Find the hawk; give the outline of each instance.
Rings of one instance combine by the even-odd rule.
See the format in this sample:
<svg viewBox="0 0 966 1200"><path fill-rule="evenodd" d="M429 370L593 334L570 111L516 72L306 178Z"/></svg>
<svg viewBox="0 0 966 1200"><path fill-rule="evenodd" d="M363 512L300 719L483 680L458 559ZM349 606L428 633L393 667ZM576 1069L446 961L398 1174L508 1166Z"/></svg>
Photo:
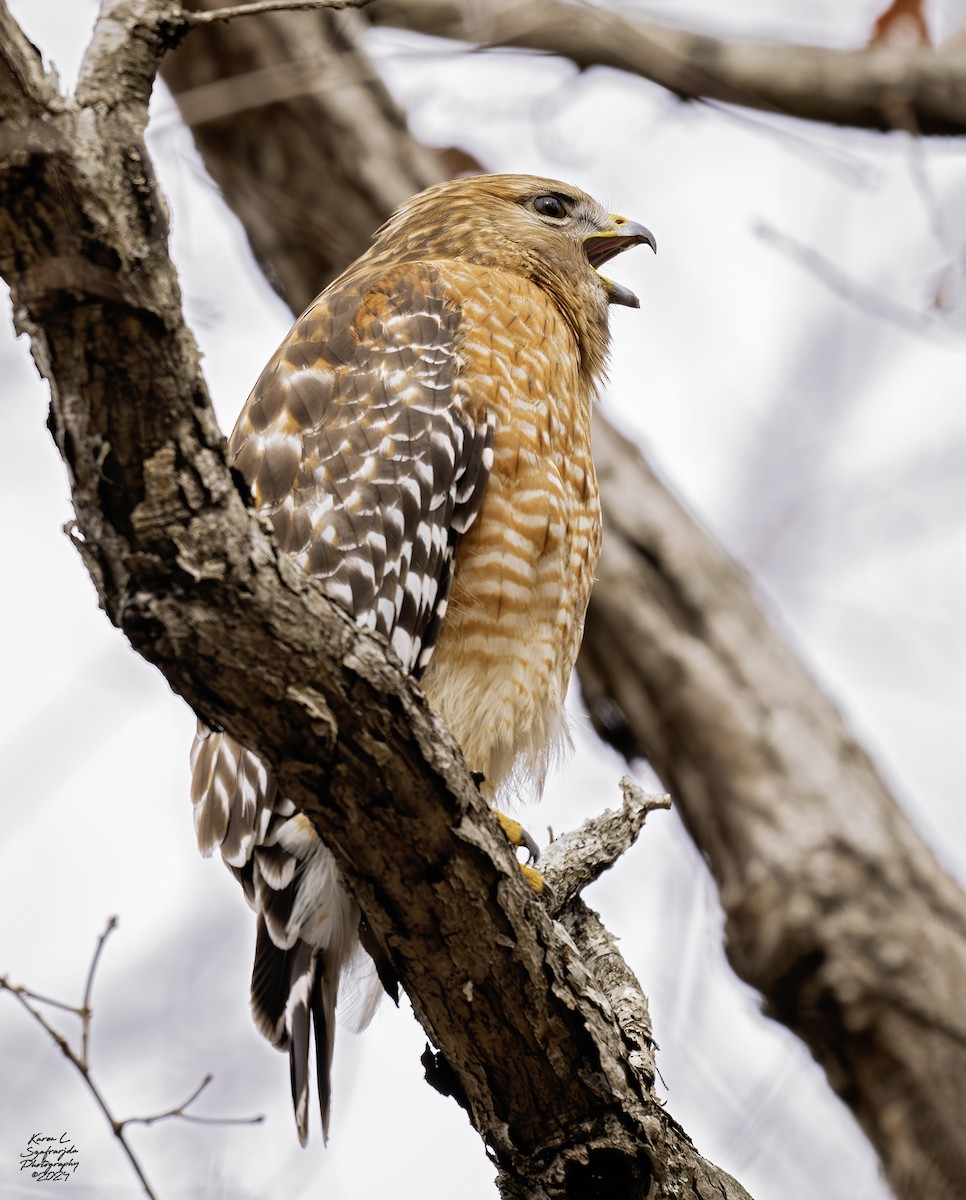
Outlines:
<svg viewBox="0 0 966 1200"><path fill-rule="evenodd" d="M444 182L408 200L375 235L372 246L304 312L261 374L228 442L230 458L251 487L256 508L271 519L279 545L364 627L382 634L454 734L489 798L540 790L550 760L568 741L564 703L600 550L600 509L590 441L591 408L606 364L609 304L639 306L635 295L596 270L627 247L656 242L644 226L606 212L591 196L562 182L523 175L491 175ZM192 795L198 844L204 855L219 847L258 916L251 1007L260 1032L289 1054L298 1139L308 1140L310 1026L314 1032L323 1135L327 1132L335 1013L340 977L360 951L360 914L330 853L305 815L279 793L268 767L230 736L199 725L192 752Z"/></svg>

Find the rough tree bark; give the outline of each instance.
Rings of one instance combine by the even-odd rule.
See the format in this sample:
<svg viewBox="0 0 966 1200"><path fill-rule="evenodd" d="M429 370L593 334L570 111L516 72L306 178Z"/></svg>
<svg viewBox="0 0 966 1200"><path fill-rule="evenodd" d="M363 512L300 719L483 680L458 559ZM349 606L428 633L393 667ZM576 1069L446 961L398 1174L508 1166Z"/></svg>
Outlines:
<svg viewBox="0 0 966 1200"><path fill-rule="evenodd" d="M756 602L746 580L679 505L634 448L599 419L595 447L605 509L605 550L577 670L597 731L631 759L646 753L667 785L718 882L728 922L728 954L737 972L765 995L768 1011L805 1041L876 1147L898 1196L959 1196L966 1178L966 1005L966 899L914 832L867 755ZM757 104L767 94L735 71L763 48L736 46L734 55L690 33L635 24L638 36L615 39L627 18L592 7L576 10L557 4L474 6L475 27L461 4L418 2L392 10L381 0L369 13L441 35L557 50L585 66L596 60L637 70L682 92L681 78L692 79L688 93ZM917 51L909 58L878 50L859 54L766 47L775 108L858 126L875 124L865 94L881 65L891 63L890 86L873 105L880 116L901 94L925 130L947 128L924 114L932 82L919 91L923 78L950 80L949 103L966 95L966 63ZM296 240L276 239L269 269L291 281L292 304L299 309L324 283ZM169 62L215 54L218 62L193 71L236 73L235 28L224 27L204 46L192 36ZM324 177L329 169L325 142L308 137L299 142L307 181ZM834 113L827 93L794 82L815 79L816 59L841 75ZM258 194L258 179L239 172L225 199L241 213L239 187L249 199ZM290 200L309 208L329 205L326 192L314 186ZM218 144L198 138L212 171L225 178ZM270 193L248 216L256 225L273 223ZM362 59L342 72L371 80L372 68ZM696 46L703 73L686 74ZM387 131L372 129L373 147L383 144ZM313 23L319 18L288 16L285 21ZM646 69L636 53L645 48L651 56ZM607 56L620 45L623 61ZM337 193L329 220L339 215Z"/></svg>
<svg viewBox="0 0 966 1200"><path fill-rule="evenodd" d="M628 974L596 978L586 969L573 939L600 943L603 934L578 906L571 914L571 937L561 931L520 877L515 860L449 735L379 640L363 632L275 547L266 525L253 516L227 464L166 248L167 216L143 141L148 98L161 55L190 25L173 0L111 0L103 6L73 97L65 98L0 0L0 270L11 288L16 328L29 336L36 361L51 387L51 430L69 471L76 518L73 536L108 616L206 720L229 731L270 762L284 791L319 824L446 1063L444 1072L499 1165L501 1190L507 1198L747 1196L742 1187L701 1158L653 1095L646 1058L646 1011L619 1002L634 982ZM625 813L629 842L640 814ZM604 993L616 988L617 1015Z"/></svg>

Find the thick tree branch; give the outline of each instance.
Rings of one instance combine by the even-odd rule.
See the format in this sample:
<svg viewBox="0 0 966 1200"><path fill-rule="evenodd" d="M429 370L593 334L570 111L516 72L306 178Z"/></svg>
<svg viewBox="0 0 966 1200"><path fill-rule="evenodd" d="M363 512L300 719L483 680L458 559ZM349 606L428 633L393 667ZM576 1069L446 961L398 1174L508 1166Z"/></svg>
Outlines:
<svg viewBox="0 0 966 1200"><path fill-rule="evenodd" d="M601 4L572 3L567 0L490 0L484 5L471 0L379 0L366 10L370 20L485 48L512 47L550 53L570 60L582 69L601 65L644 77L686 100L712 100L832 124L880 130L903 129L924 134L960 135L966 132L966 53L937 54L929 49L883 46L848 52L816 47L729 41L626 16Z"/></svg>
<svg viewBox="0 0 966 1200"><path fill-rule="evenodd" d="M627 1063L621 1030L588 971L520 877L512 855L449 735L380 641L362 631L274 546L266 525L253 516L226 462L167 253L165 213L141 138L152 74L178 15L164 0L119 0L102 8L74 102L64 102L0 1L0 110L9 143L0 164L0 268L11 289L16 327L30 336L36 361L51 385L51 428L69 470L76 515L75 538L109 617L207 721L227 729L271 763L284 792L317 821L406 987L422 1023L452 1065L470 1114L500 1166L507 1196L670 1195L745 1196L740 1186L700 1158ZM37 145L36 123L53 135Z"/></svg>

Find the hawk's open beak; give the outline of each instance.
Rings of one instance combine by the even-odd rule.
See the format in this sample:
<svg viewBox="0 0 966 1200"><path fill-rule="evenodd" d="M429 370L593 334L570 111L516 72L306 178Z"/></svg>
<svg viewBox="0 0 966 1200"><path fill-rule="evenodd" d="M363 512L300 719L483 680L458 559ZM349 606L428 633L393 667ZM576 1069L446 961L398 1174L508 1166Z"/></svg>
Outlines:
<svg viewBox="0 0 966 1200"><path fill-rule="evenodd" d="M618 215L610 214L614 227L613 231L596 233L585 238L583 244L588 261L595 270L625 250L635 245L646 244L656 253L657 249L655 236L645 227ZM628 289L602 276L608 295L609 303L638 308L640 305L638 298Z"/></svg>

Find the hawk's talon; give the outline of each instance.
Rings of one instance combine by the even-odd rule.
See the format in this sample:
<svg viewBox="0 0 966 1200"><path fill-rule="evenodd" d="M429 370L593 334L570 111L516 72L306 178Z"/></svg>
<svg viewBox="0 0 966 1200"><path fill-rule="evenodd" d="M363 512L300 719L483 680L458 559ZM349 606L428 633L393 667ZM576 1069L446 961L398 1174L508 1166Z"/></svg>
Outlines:
<svg viewBox="0 0 966 1200"><path fill-rule="evenodd" d="M539 848L532 837L519 822L494 808L495 814L508 840L514 848L522 847L528 851L530 863L539 860ZM541 873L532 866L520 862L519 867L527 883L534 893L549 903L553 904L553 892Z"/></svg>
<svg viewBox="0 0 966 1200"><path fill-rule="evenodd" d="M540 851L536 843L520 822L495 809L495 814L510 844L515 848L524 848L528 853L530 862L539 862Z"/></svg>

